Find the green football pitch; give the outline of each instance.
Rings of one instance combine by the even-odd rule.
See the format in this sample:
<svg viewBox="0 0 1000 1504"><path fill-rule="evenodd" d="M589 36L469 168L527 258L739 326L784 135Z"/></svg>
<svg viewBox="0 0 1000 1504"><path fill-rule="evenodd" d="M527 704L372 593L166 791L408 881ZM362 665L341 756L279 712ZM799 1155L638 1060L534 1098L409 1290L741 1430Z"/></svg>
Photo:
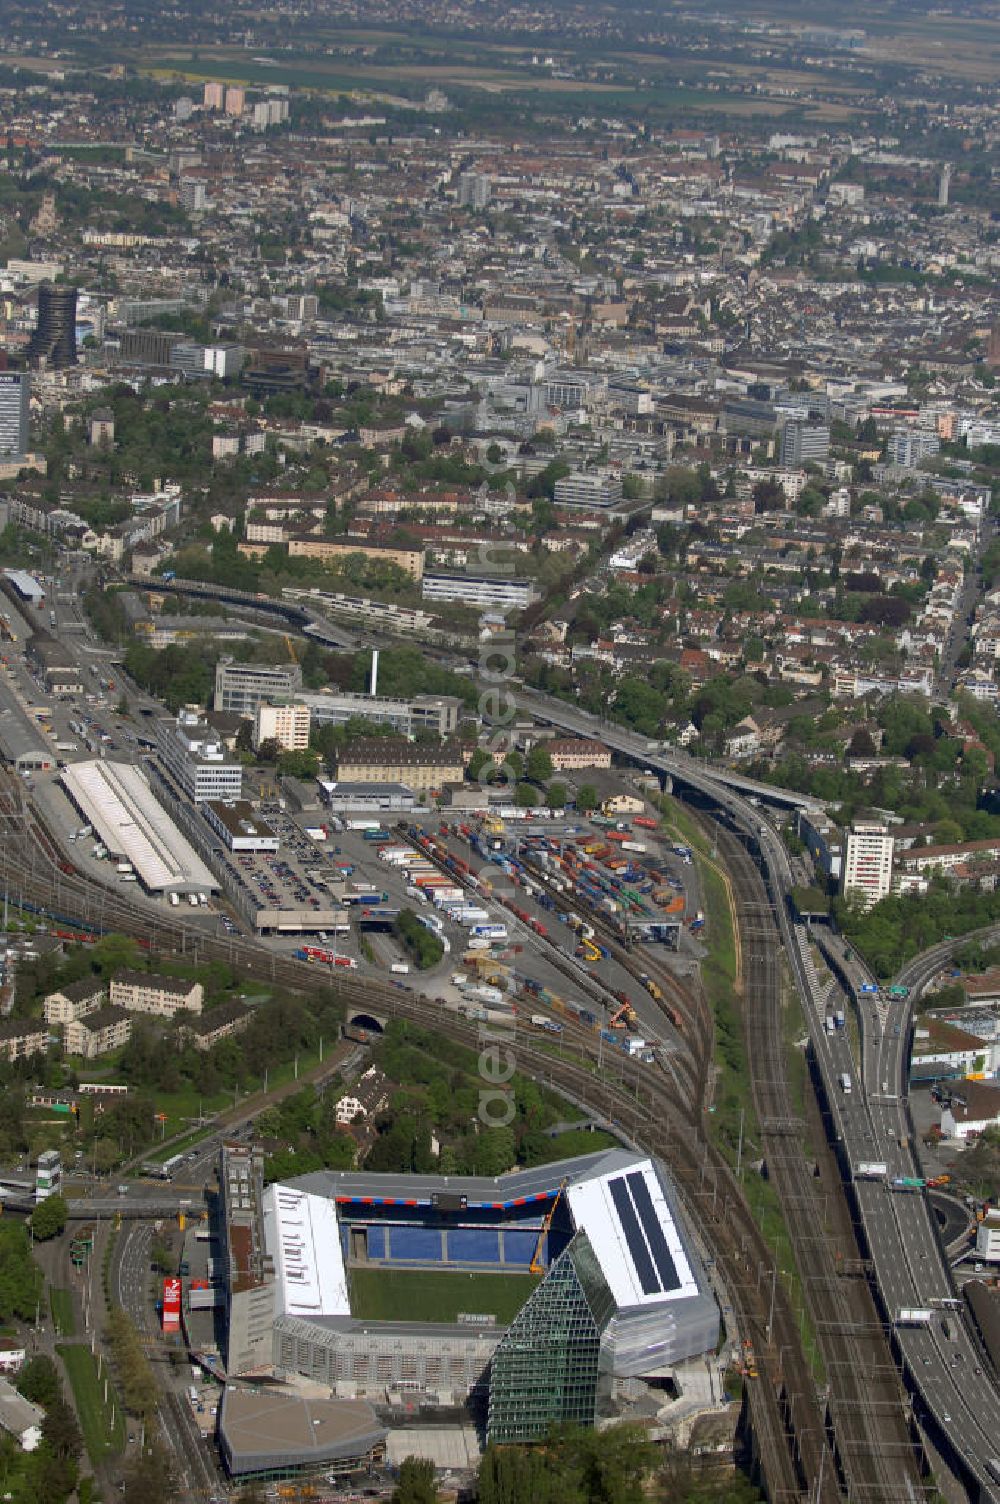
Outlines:
<svg viewBox="0 0 1000 1504"><path fill-rule="evenodd" d="M500 1326L508 1325L539 1282L539 1277L524 1273L407 1270L366 1267L350 1269L351 1312L356 1318L369 1320L425 1322L440 1324L454 1324L460 1314L492 1314Z"/></svg>

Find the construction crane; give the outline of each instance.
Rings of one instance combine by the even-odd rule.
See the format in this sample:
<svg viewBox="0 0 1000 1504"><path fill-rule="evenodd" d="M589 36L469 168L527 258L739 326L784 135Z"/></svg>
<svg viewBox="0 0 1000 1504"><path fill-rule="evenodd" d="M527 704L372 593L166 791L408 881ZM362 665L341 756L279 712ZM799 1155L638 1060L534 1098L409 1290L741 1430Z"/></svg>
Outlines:
<svg viewBox="0 0 1000 1504"><path fill-rule="evenodd" d="M297 663L298 661L292 641L289 635L285 635L284 640L289 657L293 663Z"/></svg>
<svg viewBox="0 0 1000 1504"><path fill-rule="evenodd" d="M550 1207L543 1220L539 1235L529 1269L532 1274L541 1274L545 1272L545 1266L542 1260L543 1245L550 1230L555 1213L564 1192L567 1182L564 1178L560 1183L557 1193Z"/></svg>

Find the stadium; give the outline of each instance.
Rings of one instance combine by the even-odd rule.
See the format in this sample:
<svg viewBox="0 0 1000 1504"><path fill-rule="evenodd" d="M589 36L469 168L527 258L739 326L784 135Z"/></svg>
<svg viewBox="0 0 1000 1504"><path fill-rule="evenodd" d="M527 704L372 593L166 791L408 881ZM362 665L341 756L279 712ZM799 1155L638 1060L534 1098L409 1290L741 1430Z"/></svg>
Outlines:
<svg viewBox="0 0 1000 1504"><path fill-rule="evenodd" d="M492 1441L531 1441L559 1421L591 1425L642 1393L644 1383L662 1386L674 1365L715 1348L720 1316L702 1263L692 1244L663 1164L639 1153L616 1148L494 1178L321 1171L262 1189L262 1155L245 1145L226 1145L222 1152L221 1176L227 1277L227 1389L241 1393L240 1380L309 1380L346 1404L368 1403L366 1434L412 1412L465 1412ZM219 1431L230 1472L263 1471L227 1443L225 1403ZM274 1453L266 1464L271 1475L305 1464Z"/></svg>

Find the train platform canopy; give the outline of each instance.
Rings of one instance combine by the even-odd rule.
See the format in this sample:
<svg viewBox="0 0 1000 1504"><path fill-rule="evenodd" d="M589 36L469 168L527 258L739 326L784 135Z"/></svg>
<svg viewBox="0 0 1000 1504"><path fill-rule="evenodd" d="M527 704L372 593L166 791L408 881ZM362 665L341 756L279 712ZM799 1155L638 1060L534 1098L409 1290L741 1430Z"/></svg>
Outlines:
<svg viewBox="0 0 1000 1504"><path fill-rule="evenodd" d="M44 601L45 593L43 588L35 577L24 571L12 569L3 571L6 577L22 600L37 605Z"/></svg>
<svg viewBox="0 0 1000 1504"><path fill-rule="evenodd" d="M112 857L130 863L143 886L151 892L208 893L218 889L218 882L156 798L144 774L134 765L95 760L68 765L59 776L68 794Z"/></svg>

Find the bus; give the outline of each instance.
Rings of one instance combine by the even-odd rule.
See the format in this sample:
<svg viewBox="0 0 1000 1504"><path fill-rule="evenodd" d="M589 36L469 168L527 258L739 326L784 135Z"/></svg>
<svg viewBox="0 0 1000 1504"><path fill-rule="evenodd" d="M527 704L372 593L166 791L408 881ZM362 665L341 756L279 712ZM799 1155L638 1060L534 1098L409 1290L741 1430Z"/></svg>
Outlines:
<svg viewBox="0 0 1000 1504"><path fill-rule="evenodd" d="M148 1162L143 1165L143 1173L151 1177L166 1180L170 1180L183 1161L183 1154L177 1154L160 1163L154 1162Z"/></svg>

